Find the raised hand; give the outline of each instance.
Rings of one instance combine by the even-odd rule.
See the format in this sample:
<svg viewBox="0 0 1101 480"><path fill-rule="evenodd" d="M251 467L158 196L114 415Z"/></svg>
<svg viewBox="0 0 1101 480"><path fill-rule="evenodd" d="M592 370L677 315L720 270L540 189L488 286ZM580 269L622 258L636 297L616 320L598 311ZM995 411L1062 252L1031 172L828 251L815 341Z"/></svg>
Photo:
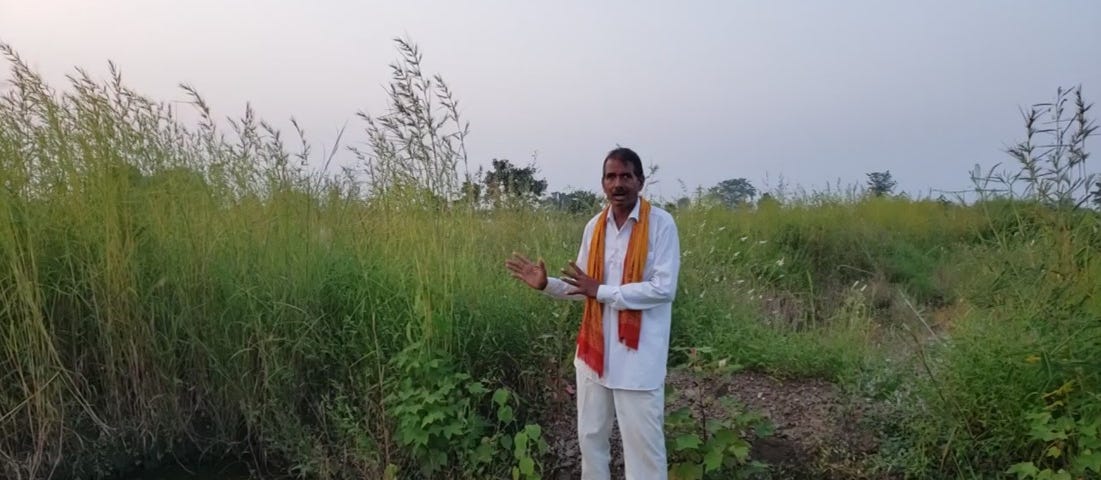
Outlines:
<svg viewBox="0 0 1101 480"><path fill-rule="evenodd" d="M577 265L574 261L570 261L567 268L562 270L563 275L562 280L574 287L568 294L572 295L577 294L582 294L589 297L596 298L600 283L593 278L589 276L581 269Z"/></svg>
<svg viewBox="0 0 1101 480"><path fill-rule="evenodd" d="M547 285L547 277L545 265L542 259L535 263L519 253L514 252L512 257L506 260L505 264L511 276L523 282L532 288L538 290L544 290Z"/></svg>

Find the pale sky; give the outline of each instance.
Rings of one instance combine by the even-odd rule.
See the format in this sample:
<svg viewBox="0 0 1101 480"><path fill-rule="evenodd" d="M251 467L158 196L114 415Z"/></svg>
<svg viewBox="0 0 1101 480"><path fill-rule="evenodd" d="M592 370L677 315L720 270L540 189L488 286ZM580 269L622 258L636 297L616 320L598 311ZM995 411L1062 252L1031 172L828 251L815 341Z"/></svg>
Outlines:
<svg viewBox="0 0 1101 480"><path fill-rule="evenodd" d="M1087 100L1101 101L1101 0L884 1L519 1L437 2L162 0L0 0L0 41L10 44L57 88L76 65L104 77L108 59L118 63L129 86L160 101L184 100L179 83L195 85L220 116L238 116L249 101L262 117L282 126L295 115L319 151L347 123L345 143L365 140L355 112L384 113L389 64L398 56L391 38L404 35L422 47L425 71L442 74L451 86L472 129L467 146L474 164L501 157L525 165L537 151L537 164L553 191L580 188L598 191L600 160L616 144L634 148L645 162L661 165L651 195L672 198L682 195L680 184L708 187L726 178L746 177L760 189L767 178L819 190L827 183L864 184L866 172L890 170L902 190L923 195L931 189L969 189L968 172L976 162L987 166L1009 159L1003 149L1024 136L1018 108L1052 99L1058 86L1082 85ZM1098 152L1101 140L1093 138L1087 149ZM1099 152L1089 170L1101 171Z"/></svg>

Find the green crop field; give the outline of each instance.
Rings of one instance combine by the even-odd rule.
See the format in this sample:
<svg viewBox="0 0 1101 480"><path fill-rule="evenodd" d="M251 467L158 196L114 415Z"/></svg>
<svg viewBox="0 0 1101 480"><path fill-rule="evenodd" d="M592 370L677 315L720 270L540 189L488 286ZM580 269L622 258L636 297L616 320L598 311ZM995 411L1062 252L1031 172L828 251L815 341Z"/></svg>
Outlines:
<svg viewBox="0 0 1101 480"><path fill-rule="evenodd" d="M490 204L460 201L465 157L458 114L422 119L413 109L405 126L367 117L374 140L368 181L306 168L307 153L250 114L224 127L193 91L194 106L170 106L132 92L118 77L99 82L76 73L69 85L49 87L10 50L11 75L0 99L0 477L14 479L114 477L143 465L241 458L265 475L311 478L532 478L551 475L546 412L559 384L572 382L571 357L581 306L539 296L508 277L502 263L514 250L543 258L554 268L573 258L590 208L573 213L528 200ZM700 201L671 208L681 233L682 268L673 317L672 365L689 362L684 348L696 347L740 368L786 378L821 378L884 411L868 426L878 438L877 450L862 460L864 477L968 478L977 477L1097 478L1101 465L1101 222L1096 210L1061 208L1030 198L957 202L837 193L789 195L768 204L729 209ZM436 97L440 83L413 76L407 81L410 106ZM751 464L735 462L707 472L708 478L729 478ZM200 113L198 122L181 121L177 107Z"/></svg>

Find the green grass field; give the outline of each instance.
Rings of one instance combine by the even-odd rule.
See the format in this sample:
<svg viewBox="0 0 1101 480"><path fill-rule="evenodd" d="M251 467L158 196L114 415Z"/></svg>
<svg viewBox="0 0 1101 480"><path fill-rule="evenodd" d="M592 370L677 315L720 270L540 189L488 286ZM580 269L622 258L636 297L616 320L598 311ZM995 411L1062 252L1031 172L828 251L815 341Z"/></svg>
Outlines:
<svg viewBox="0 0 1101 480"><path fill-rule="evenodd" d="M309 173L290 149L257 118L239 118L236 131L218 130L200 102L198 125L181 122L169 108L130 91L116 78L100 83L78 76L60 92L54 92L10 53L13 80L0 102L0 474L16 480L71 476L99 478L168 459L245 458L273 473L318 478L405 476L419 471L435 478L507 477L513 466L540 456L513 448L524 424L539 422L547 384L570 376L570 357L581 307L543 298L507 277L502 262L513 250L545 258L550 266L564 265L576 253L586 215L572 215L543 208L476 209L409 200L410 196L369 196L343 176ZM1101 468L1101 221L1095 211L1064 212L1025 202L985 202L969 205L910 199L807 197L768 208L733 210L695 206L676 210L683 260L673 324L674 347L705 346L741 365L782 375L821 377L889 405L893 413L878 426L885 441L875 461L880 471L925 478L1000 477L1021 461L1094 479ZM418 437L403 420L424 418ZM507 446L482 442L507 437Z"/></svg>

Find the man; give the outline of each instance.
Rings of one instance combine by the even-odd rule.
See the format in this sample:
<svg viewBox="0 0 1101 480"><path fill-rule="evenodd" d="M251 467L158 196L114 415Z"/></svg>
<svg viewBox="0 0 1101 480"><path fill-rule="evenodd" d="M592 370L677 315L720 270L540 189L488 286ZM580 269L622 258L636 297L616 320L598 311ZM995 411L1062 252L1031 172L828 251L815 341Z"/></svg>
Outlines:
<svg viewBox="0 0 1101 480"><path fill-rule="evenodd" d="M638 196L645 182L640 156L628 148L616 148L604 159L602 185L609 205L586 225L576 263L570 261L561 278L547 278L544 261L533 262L518 253L505 262L512 276L553 297L586 301L575 356L579 444L582 456L582 479L609 480L611 420L617 417L623 441L626 479L633 480L667 479L667 469L664 433L664 386L670 333L672 301L675 295L680 264L678 231L671 215Z"/></svg>

